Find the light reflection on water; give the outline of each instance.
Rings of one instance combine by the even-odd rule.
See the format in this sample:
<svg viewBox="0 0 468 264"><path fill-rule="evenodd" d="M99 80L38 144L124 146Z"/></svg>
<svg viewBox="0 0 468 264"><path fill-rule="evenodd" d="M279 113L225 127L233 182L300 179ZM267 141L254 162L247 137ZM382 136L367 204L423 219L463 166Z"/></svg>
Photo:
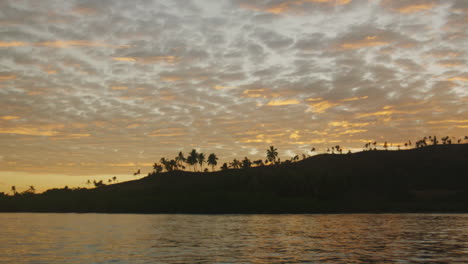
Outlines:
<svg viewBox="0 0 468 264"><path fill-rule="evenodd" d="M198 263L355 263L376 262L423 263L438 262L461 263L468 260L468 214L439 215L419 214L296 215L151 215L97 214L0 214L0 263Z"/></svg>

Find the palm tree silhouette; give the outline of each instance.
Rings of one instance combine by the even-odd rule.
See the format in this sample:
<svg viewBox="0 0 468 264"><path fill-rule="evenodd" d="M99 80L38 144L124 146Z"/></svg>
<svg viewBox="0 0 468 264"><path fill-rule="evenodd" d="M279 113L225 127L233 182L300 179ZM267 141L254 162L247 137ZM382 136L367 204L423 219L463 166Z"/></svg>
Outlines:
<svg viewBox="0 0 468 264"><path fill-rule="evenodd" d="M225 170L229 169L227 163L223 163L222 167L221 165L221 170Z"/></svg>
<svg viewBox="0 0 468 264"><path fill-rule="evenodd" d="M161 173L163 169L163 168L160 164L156 163L154 163L153 168L156 173Z"/></svg>
<svg viewBox="0 0 468 264"><path fill-rule="evenodd" d="M207 161L208 165L212 166L212 171L214 171L214 168L217 164L218 157L213 153L212 153L208 156L208 160Z"/></svg>
<svg viewBox="0 0 468 264"><path fill-rule="evenodd" d="M241 167L242 163L236 159L234 159L230 164L231 167L235 169L239 169Z"/></svg>
<svg viewBox="0 0 468 264"><path fill-rule="evenodd" d="M198 160L198 154L196 150L194 149L192 149L192 150L189 154L186 160L186 161L191 167L192 165L195 172L197 162Z"/></svg>
<svg viewBox="0 0 468 264"><path fill-rule="evenodd" d="M242 162L242 168L250 168L252 163L246 156Z"/></svg>
<svg viewBox="0 0 468 264"><path fill-rule="evenodd" d="M203 164L205 161L205 157L204 153L199 153L198 156L198 163L200 164L200 168L202 172L203 170Z"/></svg>
<svg viewBox="0 0 468 264"><path fill-rule="evenodd" d="M14 196L15 195L17 194L16 186L11 186L11 190Z"/></svg>
<svg viewBox="0 0 468 264"><path fill-rule="evenodd" d="M266 156L268 161L271 162L276 163L276 160L278 156L277 148L273 147L275 146L270 146L269 150L268 148L267 150L267 154Z"/></svg>
<svg viewBox="0 0 468 264"><path fill-rule="evenodd" d="M186 168L182 165L185 161L186 163L186 158L184 156L182 152L179 152L178 156L175 159L176 162L178 167L184 169Z"/></svg>

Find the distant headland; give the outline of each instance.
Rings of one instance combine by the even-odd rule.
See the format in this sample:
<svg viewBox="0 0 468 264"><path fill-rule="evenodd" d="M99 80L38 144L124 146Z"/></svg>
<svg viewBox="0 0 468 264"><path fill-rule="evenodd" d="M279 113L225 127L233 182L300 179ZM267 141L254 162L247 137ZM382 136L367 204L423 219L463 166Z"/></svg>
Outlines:
<svg viewBox="0 0 468 264"><path fill-rule="evenodd" d="M373 142L366 143L364 151L356 153L344 153L338 145L326 153L309 157L305 156L301 157L297 156L285 161L279 160L276 148L272 146L267 149L266 160L251 161L247 158L223 164L218 172L203 168L204 163L214 170L218 160L215 154L210 154L206 159L194 150L185 158L181 152L175 159L168 160L164 158L154 165L154 171L142 179L106 185L102 182L94 182L95 188L71 188L51 189L37 195L33 188L21 193L12 190L12 196L0 192L0 212L79 212L124 213L321 213L398 212L468 212L468 145L461 142L453 142L448 138L442 138L440 143L435 136L414 142L415 148L409 148L410 141L398 150L388 150L387 146L377 151ZM182 171L187 164L194 171Z"/></svg>

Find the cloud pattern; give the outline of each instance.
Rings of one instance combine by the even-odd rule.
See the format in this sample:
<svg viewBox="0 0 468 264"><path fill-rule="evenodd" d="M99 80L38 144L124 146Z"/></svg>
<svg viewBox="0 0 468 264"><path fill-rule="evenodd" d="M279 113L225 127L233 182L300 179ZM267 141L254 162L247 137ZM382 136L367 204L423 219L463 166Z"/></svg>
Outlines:
<svg viewBox="0 0 468 264"><path fill-rule="evenodd" d="M215 152L224 161L247 156L254 158L263 157L267 146L275 145L284 157L292 153L305 153L313 147L321 151L332 145L340 144L346 148L360 148L368 140L399 142L430 134L464 136L468 127L468 31L468 3L463 0L426 0L408 1L366 0L206 0L64 1L3 0L0 5L0 157L1 170L84 175L126 173L140 167L148 169L162 156L175 156L178 151L189 152L193 147L207 153Z"/></svg>

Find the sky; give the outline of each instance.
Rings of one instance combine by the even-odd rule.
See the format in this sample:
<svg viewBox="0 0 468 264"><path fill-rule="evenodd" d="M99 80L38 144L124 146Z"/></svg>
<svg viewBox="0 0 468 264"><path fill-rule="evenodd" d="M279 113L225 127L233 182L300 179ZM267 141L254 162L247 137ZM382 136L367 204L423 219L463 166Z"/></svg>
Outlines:
<svg viewBox="0 0 468 264"><path fill-rule="evenodd" d="M339 145L345 150L358 151L367 141L387 142L393 146L428 135L463 137L468 134L468 0L283 0L66 0L0 0L0 191L8 192L13 184L20 192L33 184L39 191L45 188L82 185L89 179L106 179L116 175L120 181L136 178L131 174L140 168L144 175L152 170L152 164L162 157L173 158L180 151L188 153L192 148L208 154L216 153L221 163L247 156L252 159L264 158L269 145L277 147L283 160L295 155L324 153L330 146ZM314 153L309 152L313 146L318 150Z"/></svg>

